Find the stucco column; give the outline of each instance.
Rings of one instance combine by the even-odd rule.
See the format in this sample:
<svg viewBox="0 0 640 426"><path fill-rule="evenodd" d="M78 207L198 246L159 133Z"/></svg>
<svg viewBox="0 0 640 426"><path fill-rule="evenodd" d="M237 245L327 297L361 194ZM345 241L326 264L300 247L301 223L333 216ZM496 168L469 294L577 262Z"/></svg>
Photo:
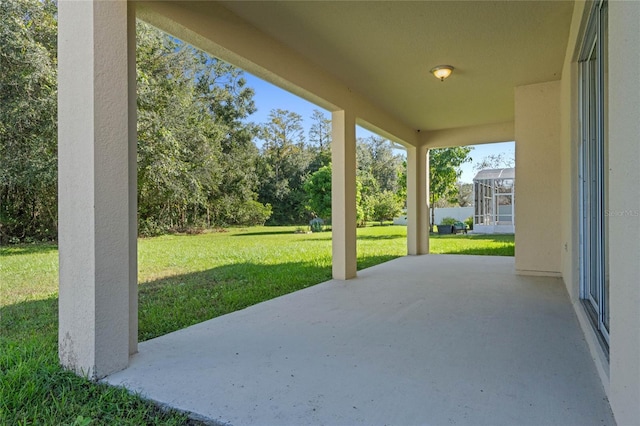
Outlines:
<svg viewBox="0 0 640 426"><path fill-rule="evenodd" d="M356 247L356 227L357 223L356 204L356 155L355 116L347 111L337 111L332 113L332 268L333 278L344 280L356 277L357 268Z"/></svg>
<svg viewBox="0 0 640 426"><path fill-rule="evenodd" d="M528 275L560 276L561 266L561 208L561 160L560 81L541 83L516 87L515 92L515 138L516 142L515 197L515 222L516 226L515 243L515 265L517 274Z"/></svg>
<svg viewBox="0 0 640 426"><path fill-rule="evenodd" d="M63 1L59 2L58 58L59 186L59 247L60 269L59 308L59 357L63 366L91 378L99 378L127 367L130 353L137 351L136 193L135 74L135 13L126 1Z"/></svg>
<svg viewBox="0 0 640 426"><path fill-rule="evenodd" d="M429 215L428 200L428 152L427 148L423 146L407 148L407 247L409 255L415 255L428 254L429 250L428 213Z"/></svg>
<svg viewBox="0 0 640 426"><path fill-rule="evenodd" d="M608 77L608 155L609 179L608 184L609 204L608 208L609 222L610 321L610 390L609 397L618 425L640 424L640 284L638 278L640 274L640 175L640 145L637 138L640 133L640 80L638 76L640 65L640 25L640 2L608 2L608 52L609 56Z"/></svg>
<svg viewBox="0 0 640 426"><path fill-rule="evenodd" d="M127 52L128 81L128 186L129 251L129 354L138 353L138 292L137 239L138 235L137 170L137 85L136 62L136 11L133 3L128 2Z"/></svg>

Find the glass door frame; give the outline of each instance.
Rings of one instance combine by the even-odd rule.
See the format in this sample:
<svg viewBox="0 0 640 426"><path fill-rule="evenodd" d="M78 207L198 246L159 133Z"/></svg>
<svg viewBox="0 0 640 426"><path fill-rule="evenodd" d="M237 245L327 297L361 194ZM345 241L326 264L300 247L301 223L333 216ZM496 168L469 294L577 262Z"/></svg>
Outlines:
<svg viewBox="0 0 640 426"><path fill-rule="evenodd" d="M582 50L579 57L580 87L580 128L579 171L579 210L580 296L591 319L607 348L609 343L608 262L607 228L608 222L607 209L606 128L606 47L607 1L603 0L594 3L584 39Z"/></svg>

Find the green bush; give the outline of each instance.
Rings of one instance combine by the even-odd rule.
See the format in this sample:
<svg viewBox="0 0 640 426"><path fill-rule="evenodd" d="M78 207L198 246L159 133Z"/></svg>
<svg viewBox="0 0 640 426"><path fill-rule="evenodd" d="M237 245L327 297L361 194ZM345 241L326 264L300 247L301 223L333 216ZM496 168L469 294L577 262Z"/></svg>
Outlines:
<svg viewBox="0 0 640 426"><path fill-rule="evenodd" d="M313 218L309 223L311 231L315 233L316 232L322 232L324 229L324 221L320 218Z"/></svg>
<svg viewBox="0 0 640 426"><path fill-rule="evenodd" d="M248 226L262 226L271 215L273 211L271 204L263 204L257 201L249 200L242 204L239 209L237 215L237 220L239 225Z"/></svg>
<svg viewBox="0 0 640 426"><path fill-rule="evenodd" d="M474 221L473 220L473 216L471 216L466 219L465 220L464 222L467 226L469 230L473 230L473 225Z"/></svg>
<svg viewBox="0 0 640 426"><path fill-rule="evenodd" d="M138 225L139 229L138 231L140 236L147 237L159 236L168 232L169 228L167 225L155 220L154 218L148 217L150 218L140 219Z"/></svg>
<svg viewBox="0 0 640 426"><path fill-rule="evenodd" d="M458 221L457 219L450 217L445 217L440 221L440 225L455 225Z"/></svg>
<svg viewBox="0 0 640 426"><path fill-rule="evenodd" d="M372 205L371 203L373 212L372 219L379 221L382 226L384 220L391 220L402 212L402 205L393 191L384 191L373 196Z"/></svg>

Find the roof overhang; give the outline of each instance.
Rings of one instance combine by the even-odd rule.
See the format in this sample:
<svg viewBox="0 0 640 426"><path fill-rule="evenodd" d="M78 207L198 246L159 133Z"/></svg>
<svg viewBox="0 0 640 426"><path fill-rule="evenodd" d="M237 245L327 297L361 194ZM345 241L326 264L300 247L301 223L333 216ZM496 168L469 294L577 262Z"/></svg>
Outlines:
<svg viewBox="0 0 640 426"><path fill-rule="evenodd" d="M573 1L508 1L350 2L318 1L314 2L225 1L221 2L143 2L138 5L140 17L180 38L329 110L351 108L357 111L360 124L393 140L411 145L426 143L425 134L446 136L448 129L467 129L465 133L473 133L474 129L497 129L498 140L509 139L505 130L514 126L514 87L560 79L573 8ZM442 83L428 72L438 64L449 64L455 67L453 75Z"/></svg>

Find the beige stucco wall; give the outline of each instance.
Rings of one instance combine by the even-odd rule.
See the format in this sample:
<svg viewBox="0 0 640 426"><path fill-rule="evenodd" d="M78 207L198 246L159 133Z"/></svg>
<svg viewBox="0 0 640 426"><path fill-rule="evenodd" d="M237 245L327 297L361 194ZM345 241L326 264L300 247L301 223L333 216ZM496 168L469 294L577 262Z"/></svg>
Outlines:
<svg viewBox="0 0 640 426"><path fill-rule="evenodd" d="M516 183L515 205L516 227L516 271L521 274L560 276L560 237L561 233L560 212L560 81L545 83L516 87L515 95Z"/></svg>
<svg viewBox="0 0 640 426"><path fill-rule="evenodd" d="M602 380L605 391L609 393L609 361L599 338L594 331L589 318L580 299L579 246L580 242L579 217L579 177L578 166L580 139L579 94L579 77L577 60L589 15L591 4L584 2L576 2L574 9L563 69L561 84L561 166L560 171L561 181L561 267L562 277L575 310L597 370Z"/></svg>
<svg viewBox="0 0 640 426"><path fill-rule="evenodd" d="M419 144L427 147L430 149L463 146L487 143L504 142L509 142L514 140L514 122L506 122L483 125L432 131L424 131L419 133Z"/></svg>
<svg viewBox="0 0 640 426"><path fill-rule="evenodd" d="M640 2L609 2L609 21L608 130L609 180L608 184L609 202L609 254L611 327L610 338L610 402L619 425L640 425L640 140L640 56Z"/></svg>
<svg viewBox="0 0 640 426"><path fill-rule="evenodd" d="M560 179L562 191L561 204L561 267L562 275L597 367L600 372L618 425L640 425L640 184L640 143L640 80L636 71L640 68L640 2L616 2L609 2L609 23L608 28L609 44L608 109L608 178L609 248L611 330L608 361L579 300L579 232L578 225L579 209L578 205L579 89L577 62L577 52L580 47L591 3L576 2L561 83L561 158Z"/></svg>
<svg viewBox="0 0 640 426"><path fill-rule="evenodd" d="M590 10L590 4L583 2L575 3L563 68L560 93L561 113L561 128L560 149L561 161L560 174L561 196L561 247L560 254L562 278L582 328L597 370L602 380L606 392L609 392L609 364L606 353L598 337L594 332L589 318L580 299L579 242L579 191L578 164L580 140L579 117L579 81L577 60Z"/></svg>

